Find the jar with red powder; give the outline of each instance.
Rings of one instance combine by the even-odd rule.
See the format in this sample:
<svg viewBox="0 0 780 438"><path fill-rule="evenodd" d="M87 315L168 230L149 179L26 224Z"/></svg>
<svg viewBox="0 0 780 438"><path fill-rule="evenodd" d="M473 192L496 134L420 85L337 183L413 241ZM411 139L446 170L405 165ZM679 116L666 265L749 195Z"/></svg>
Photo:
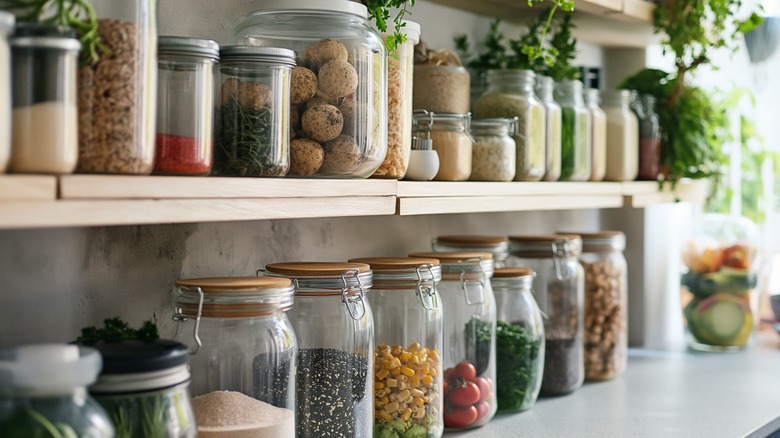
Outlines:
<svg viewBox="0 0 780 438"><path fill-rule="evenodd" d="M213 151L214 66L219 58L219 47L215 41L187 37L161 36L158 42L158 98L155 173L175 175L208 175L212 169Z"/></svg>

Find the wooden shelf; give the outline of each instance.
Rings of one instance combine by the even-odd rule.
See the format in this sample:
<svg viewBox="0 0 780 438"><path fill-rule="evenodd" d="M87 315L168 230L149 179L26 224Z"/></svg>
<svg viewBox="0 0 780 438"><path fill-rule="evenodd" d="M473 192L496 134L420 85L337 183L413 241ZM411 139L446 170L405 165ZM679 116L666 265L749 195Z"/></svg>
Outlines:
<svg viewBox="0 0 780 438"><path fill-rule="evenodd" d="M633 20L646 23L653 23L654 17L654 12L657 6L651 2L643 0L623 0L622 16L627 20Z"/></svg>
<svg viewBox="0 0 780 438"><path fill-rule="evenodd" d="M682 202L703 203L706 199L710 190L709 180L699 180L695 181L687 180L678 181L674 191L669 183L666 183L661 191L657 182L648 181L623 183L623 189L625 200L624 206L634 208L643 208L652 205L666 203Z"/></svg>
<svg viewBox="0 0 780 438"><path fill-rule="evenodd" d="M11 201L51 201L56 199L57 195L57 178L53 176L23 175L0 175L0 202Z"/></svg>

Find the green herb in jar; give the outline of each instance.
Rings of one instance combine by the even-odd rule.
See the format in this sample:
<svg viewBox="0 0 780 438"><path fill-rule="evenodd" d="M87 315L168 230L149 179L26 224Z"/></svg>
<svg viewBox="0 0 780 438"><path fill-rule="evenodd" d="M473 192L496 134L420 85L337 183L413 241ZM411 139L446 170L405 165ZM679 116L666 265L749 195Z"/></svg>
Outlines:
<svg viewBox="0 0 780 438"><path fill-rule="evenodd" d="M496 331L496 361L498 365L497 372L497 399L499 412L515 412L526 409L532 405L538 393L540 381L539 377L541 356L540 349L542 341L541 337L534 339L531 331L518 324L511 324L498 320Z"/></svg>
<svg viewBox="0 0 780 438"><path fill-rule="evenodd" d="M53 422L37 411L30 408L17 408L11 416L0 422L0 431L4 438L28 438L32 437L41 438L78 438L78 435L70 425L59 422Z"/></svg>
<svg viewBox="0 0 780 438"><path fill-rule="evenodd" d="M490 362L490 352L492 337L492 328L490 322L483 320L474 315L465 325L466 356L465 360L472 363L476 369L476 375L481 375L487 370Z"/></svg>
<svg viewBox="0 0 780 438"><path fill-rule="evenodd" d="M104 320L104 328L90 327L83 328L80 336L76 339L75 343L87 346L93 345L99 342L113 343L128 340L135 340L145 342L151 342L159 339L158 329L153 321L144 321L141 328L137 329L132 329L127 323L116 317Z"/></svg>
<svg viewBox="0 0 780 438"><path fill-rule="evenodd" d="M576 128L576 109L564 107L562 110L561 138L561 179L565 180L569 178L574 174L575 168L575 158L576 140L575 136Z"/></svg>

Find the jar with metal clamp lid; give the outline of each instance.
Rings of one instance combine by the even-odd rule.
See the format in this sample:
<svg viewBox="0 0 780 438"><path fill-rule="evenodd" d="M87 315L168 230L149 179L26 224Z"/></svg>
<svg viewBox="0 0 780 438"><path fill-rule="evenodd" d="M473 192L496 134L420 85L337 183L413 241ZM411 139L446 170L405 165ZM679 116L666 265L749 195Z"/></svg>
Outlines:
<svg viewBox="0 0 780 438"><path fill-rule="evenodd" d="M289 313L300 347L297 362L297 389L296 434L297 438L330 436L351 437L369 437L373 430L373 398L374 336L373 315L366 295L372 286L372 272L368 264L358 263L303 262L299 263L276 263L265 266L264 276L290 278L295 286L295 305Z"/></svg>
<svg viewBox="0 0 780 438"><path fill-rule="evenodd" d="M219 390L237 391L280 408L295 409L295 376L297 345L295 333L286 314L292 306L294 290L290 280L277 278L235 277L182 279L176 282L176 309L174 320L178 322L175 338L191 348L190 370L192 374L191 391L196 396Z"/></svg>
<svg viewBox="0 0 780 438"><path fill-rule="evenodd" d="M438 287L442 303L447 312L444 322L443 337L446 341L442 352L444 363L444 426L449 429L468 429L486 424L496 414L496 344L495 340L496 320L496 305L490 281L494 271L492 256L489 252L425 252L410 254L410 257L435 258L441 262L442 280Z"/></svg>
<svg viewBox="0 0 780 438"><path fill-rule="evenodd" d="M474 119L471 126L475 142L473 146L472 163L472 171L469 179L475 181L494 181L509 182L514 178L516 169L516 143L512 137L516 134L519 118L496 118Z"/></svg>
<svg viewBox="0 0 780 438"><path fill-rule="evenodd" d="M502 236L461 235L446 235L437 237L432 240L432 250L439 252L457 251L484 252L490 252L493 256L494 266L496 269L505 267L505 263L509 255L509 241L508 237Z"/></svg>
<svg viewBox="0 0 780 438"><path fill-rule="evenodd" d="M470 131L471 113L435 113L417 109L414 113L413 129L415 137L432 139L434 149L439 155L439 169L434 179L440 181L464 181L468 179L472 170L472 160L473 138Z"/></svg>
<svg viewBox="0 0 780 438"><path fill-rule="evenodd" d="M551 235L549 236L510 236L510 266L531 268L536 274L533 284L533 293L541 310L546 317L544 324L545 338L545 353L544 372L541 390L543 395L558 395L572 392L581 386L584 380L583 337L584 271L577 258L582 250L582 239L576 235Z"/></svg>
<svg viewBox="0 0 780 438"><path fill-rule="evenodd" d="M374 436L417 436L423 438L437 438L443 435L443 405L441 360L443 312L436 286L441 280L441 270L439 261L435 259L403 258L363 258L349 261L369 264L373 272L372 304L374 311L376 349L374 353Z"/></svg>

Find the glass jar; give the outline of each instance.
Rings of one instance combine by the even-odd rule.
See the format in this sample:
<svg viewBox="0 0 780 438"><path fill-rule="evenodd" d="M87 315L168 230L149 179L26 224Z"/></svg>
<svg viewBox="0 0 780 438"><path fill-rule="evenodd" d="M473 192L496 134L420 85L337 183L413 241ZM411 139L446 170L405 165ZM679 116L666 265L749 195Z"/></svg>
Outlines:
<svg viewBox="0 0 780 438"><path fill-rule="evenodd" d="M470 87L471 81L469 72L457 63L443 65L433 64L415 64L414 69L414 77L413 108L426 110L431 112L444 113L466 113L470 111Z"/></svg>
<svg viewBox="0 0 780 438"><path fill-rule="evenodd" d="M92 348L61 344L39 344L22 346L0 351L0 401L0 437L72 437L113 438L115 434L111 421L101 406L88 395L86 387L95 381L101 367L101 355Z"/></svg>
<svg viewBox="0 0 780 438"><path fill-rule="evenodd" d="M759 229L754 223L743 217L720 214L706 214L694 221L689 239L683 248L682 258L687 271L682 276L682 303L689 347L695 350L717 352L736 351L747 347L753 342L754 330L757 323L758 294L756 290L761 261L759 257Z"/></svg>
<svg viewBox="0 0 780 438"><path fill-rule="evenodd" d="M631 181L636 178L638 167L639 137L638 119L630 106L630 92L626 90L615 90L604 93L604 108L607 119L607 162L605 179L611 181Z"/></svg>
<svg viewBox="0 0 780 438"><path fill-rule="evenodd" d="M490 119L478 119L472 120L471 127L472 134L475 140L472 151L472 171L469 179L475 181L497 181L508 182L514 179L516 168L516 144L513 138L518 122L517 118L494 118Z"/></svg>
<svg viewBox="0 0 780 438"><path fill-rule="evenodd" d="M374 353L374 437L401 436L415 436L423 438L437 438L443 435L443 387L441 361L443 312L436 286L441 280L441 269L437 259L391 258L363 258L349 261L369 264L373 272L372 306L374 311L376 349Z"/></svg>
<svg viewBox="0 0 780 438"><path fill-rule="evenodd" d="M79 150L78 171L85 172L131 174L148 174L152 171L155 154L155 132L157 89L157 35L156 0L89 0L98 18L100 42L106 51L98 50L99 60L88 59L89 53L82 53L82 65L79 70L78 82L79 98Z"/></svg>
<svg viewBox="0 0 780 438"><path fill-rule="evenodd" d="M528 70L492 70L487 73L488 88L479 100L474 104L474 114L478 117L501 117L518 118L518 122L514 137L516 144L516 166L515 181L540 181L546 172L546 147L545 143L546 131L544 106L537 98L534 93L535 74Z"/></svg>
<svg viewBox="0 0 780 438"><path fill-rule="evenodd" d="M0 173L5 172L9 164L11 152L11 109L12 105L11 100L12 93L11 82L11 58L8 40L8 36L13 33L15 18L13 14L4 11L0 11Z"/></svg>
<svg viewBox="0 0 780 438"><path fill-rule="evenodd" d="M372 288L372 272L367 264L312 262L308 263L277 263L267 265L265 275L291 278L295 286L295 305L290 312L290 318L298 338L300 348L297 361L297 389L296 434L298 438L336 436L348 438L367 437L372 435L374 414L373 410L374 328L372 310L366 295Z"/></svg>
<svg viewBox="0 0 780 438"><path fill-rule="evenodd" d="M642 95L641 100L644 116L639 122L639 150L638 179L643 180L658 180L660 161L660 122L655 110L656 98L651 95Z"/></svg>
<svg viewBox="0 0 780 438"><path fill-rule="evenodd" d="M627 363L628 333L627 317L628 313L627 272L627 263L623 254L626 244L625 233L614 231L602 231L597 233L578 233L584 241L580 261L585 271L584 330L585 378L590 381L607 380L617 377L625 371Z"/></svg>
<svg viewBox="0 0 780 438"><path fill-rule="evenodd" d="M532 295L531 290L534 274L530 268L504 268L495 270L491 283L495 294L497 311L496 348L497 370L497 391L498 413L518 412L529 409L534 405L540 392L544 367L545 342L544 325L541 312Z"/></svg>
<svg viewBox="0 0 780 438"><path fill-rule="evenodd" d="M37 25L20 25L11 39L13 80L12 97L13 107L12 150L10 170L15 172L55 174L67 174L74 171L78 157L78 119L76 77L78 65L78 54L81 46L73 31L51 26Z"/></svg>
<svg viewBox="0 0 780 438"><path fill-rule="evenodd" d="M424 252L411 254L410 257L434 258L441 262L442 279L438 289L442 304L447 313L444 319L443 338L445 342L443 351L445 388L444 393L445 402L444 423L446 428L453 430L474 428L486 424L496 414L496 339L496 304L490 281L493 274L492 254L485 252Z"/></svg>
<svg viewBox="0 0 780 438"><path fill-rule="evenodd" d="M583 84L576 80L567 80L556 83L555 92L556 101L562 106L562 161L561 180L572 181L588 181L591 175L592 166L591 162L592 156L592 128L591 115L584 103L582 92Z"/></svg>
<svg viewBox="0 0 780 438"><path fill-rule="evenodd" d="M291 143L291 174L298 176L353 178L367 178L378 168L385 158L387 150L387 52L382 39L369 23L367 8L361 4L344 0L315 1L305 0L270 0L253 3L254 10L237 28L236 36L239 43L260 46L282 47L295 50L298 67L293 70L291 81L291 125L295 131L295 139Z"/></svg>
<svg viewBox="0 0 780 438"><path fill-rule="evenodd" d="M470 130L471 114L437 113L416 110L414 121L414 135L419 138L432 140L433 149L439 154L439 169L434 179L438 181L464 181L468 179L472 170L473 140Z"/></svg>
<svg viewBox="0 0 780 438"><path fill-rule="evenodd" d="M293 288L289 280L248 277L185 278L176 282L177 293L174 320L178 322L174 339L189 345L191 352L190 369L192 373L191 392L196 396L216 391L236 391L278 407L293 410L295 405L296 335L286 315L293 303Z"/></svg>
<svg viewBox="0 0 780 438"><path fill-rule="evenodd" d="M585 96L585 102L591 116L592 126L591 130L592 132L591 141L592 145L591 172L590 181L600 181L604 180L606 172L607 152L606 144L607 140L607 125L606 114L600 106L601 98L599 89L586 89Z"/></svg>
<svg viewBox="0 0 780 438"><path fill-rule="evenodd" d="M577 260L582 248L582 241L578 235L553 235L551 236L510 236L510 250L512 255L509 260L510 266L530 268L537 274L533 282L533 294L543 314L547 316L544 323L545 339L545 351L544 370L541 391L542 395L559 395L571 393L582 385L584 380L583 331L584 270Z"/></svg>
<svg viewBox="0 0 780 438"><path fill-rule="evenodd" d="M505 267L505 263L509 255L509 239L504 236L455 235L446 235L437 237L432 240L432 250L438 252L489 252L493 255L494 267L496 269Z"/></svg>
<svg viewBox="0 0 780 438"><path fill-rule="evenodd" d="M154 172L158 174L191 175L206 175L211 171L213 152L214 74L214 66L219 58L219 47L215 41L185 37L169 36L161 36L158 41L158 79L156 153Z"/></svg>
<svg viewBox="0 0 780 438"><path fill-rule="evenodd" d="M387 98L388 118L388 142L387 153L381 165L374 173L373 177L400 179L405 176L410 160L412 137L412 107L414 64L414 46L419 42L420 32L420 24L409 21L403 21L403 31L406 36L406 41L398 46L396 52L387 56L388 70L388 94Z"/></svg>
<svg viewBox="0 0 780 438"><path fill-rule="evenodd" d="M103 368L97 382L90 387L90 393L103 407L111 418L118 437L194 438L196 434L196 424L188 390L190 375L188 367L188 350L184 344L167 340L159 340L152 342L126 341L111 343L100 343L95 346L101 353L103 360Z"/></svg>
<svg viewBox="0 0 780 438"><path fill-rule="evenodd" d="M291 71L294 66L294 54L291 50L266 47L244 46L226 46L221 48L217 79L220 95L216 115L214 162L213 174L223 176L275 177L285 176L291 168L291 152L289 120L284 115L289 113L289 100ZM293 174L295 167L292 162Z"/></svg>
<svg viewBox="0 0 780 438"><path fill-rule="evenodd" d="M562 113L561 108L555 101L553 95L554 82L552 78L544 76L537 76L536 81L536 92L545 109L545 155L546 159L545 170L543 180L548 181L556 181L560 178L561 170L561 133Z"/></svg>

